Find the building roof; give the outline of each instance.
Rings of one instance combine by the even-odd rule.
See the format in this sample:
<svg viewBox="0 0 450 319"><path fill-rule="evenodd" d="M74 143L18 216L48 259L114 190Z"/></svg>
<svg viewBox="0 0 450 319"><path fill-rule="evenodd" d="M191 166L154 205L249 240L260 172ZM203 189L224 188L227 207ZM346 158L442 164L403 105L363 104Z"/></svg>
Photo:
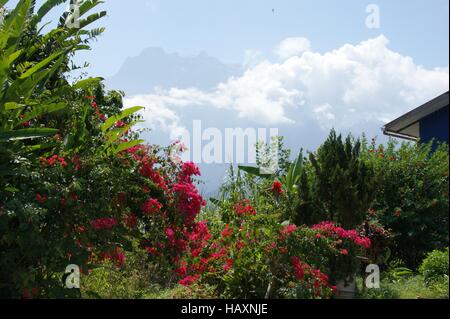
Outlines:
<svg viewBox="0 0 450 319"><path fill-rule="evenodd" d="M383 134L412 140L416 140L420 138L420 120L429 115L449 105L449 90L447 92L418 107L396 119L390 122L383 127Z"/></svg>

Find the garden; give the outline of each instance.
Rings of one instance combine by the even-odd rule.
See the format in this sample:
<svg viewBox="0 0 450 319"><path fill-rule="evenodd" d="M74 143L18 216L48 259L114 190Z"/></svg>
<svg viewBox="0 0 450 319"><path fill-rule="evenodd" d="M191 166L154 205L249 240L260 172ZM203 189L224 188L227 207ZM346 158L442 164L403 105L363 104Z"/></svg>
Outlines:
<svg viewBox="0 0 450 319"><path fill-rule="evenodd" d="M151 145L140 139L140 130L133 127L143 121L139 113L143 106L123 108L124 92L108 91L100 77L71 76L82 66L75 65L74 56L104 32L103 28L88 28L107 13L94 11L101 1L93 0L81 1L79 28L67 27L65 13L54 27L44 33L39 27L51 9L66 1L49 0L37 9L33 0L20 0L14 8L2 14L0 29L0 298L29 299L64 298L138 298L147 299L170 298L321 299L338 298L385 299L449 298L448 144L401 143L391 140L385 146L365 137L343 136L333 130L317 151L294 154L283 146L282 136L271 144L257 144L258 166L231 166L217 196L204 199L198 188L202 173L194 163L180 160L185 147L179 140L167 146ZM76 265L80 273L79 287L67 289L67 265ZM276 170L271 174L262 174L261 168L275 152L277 157ZM367 287L369 265L376 265L375 287ZM0 0L1 9L9 0Z"/></svg>

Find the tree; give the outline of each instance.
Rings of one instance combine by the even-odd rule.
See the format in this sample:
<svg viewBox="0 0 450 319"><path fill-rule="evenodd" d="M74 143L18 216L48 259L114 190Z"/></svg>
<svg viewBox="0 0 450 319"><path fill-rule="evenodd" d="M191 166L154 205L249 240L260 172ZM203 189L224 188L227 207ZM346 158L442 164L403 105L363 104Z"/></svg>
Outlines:
<svg viewBox="0 0 450 319"><path fill-rule="evenodd" d="M361 143L359 139L355 140L349 135L343 142L341 135L337 135L333 129L327 139L319 148L316 153L311 153L309 157L309 167L303 171L299 186L299 204L297 208L297 221L309 224L325 219L339 223L345 227L350 228L354 227L363 221L372 199L373 193L373 170L360 157Z"/></svg>

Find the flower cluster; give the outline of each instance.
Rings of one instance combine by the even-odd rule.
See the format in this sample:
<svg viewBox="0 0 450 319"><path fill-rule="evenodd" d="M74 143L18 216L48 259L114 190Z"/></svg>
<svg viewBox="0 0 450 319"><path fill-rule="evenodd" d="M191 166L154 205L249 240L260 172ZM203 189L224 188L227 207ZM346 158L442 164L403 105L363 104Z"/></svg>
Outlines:
<svg viewBox="0 0 450 319"><path fill-rule="evenodd" d="M291 263L294 269L294 273L296 278L308 286L310 286L306 288L312 289L316 297L322 296L326 291L330 289L334 292L335 288L329 285L329 277L318 269L315 269L308 264L301 261L299 257L293 256L291 259Z"/></svg>
<svg viewBox="0 0 450 319"><path fill-rule="evenodd" d="M283 193L282 183L280 181L276 180L275 180L272 185L272 190L275 194L279 196L280 195Z"/></svg>
<svg viewBox="0 0 450 319"><path fill-rule="evenodd" d="M118 245L115 250L111 252L106 252L100 253L99 258L102 261L110 260L114 262L118 267L123 267L126 259L124 254L122 250Z"/></svg>
<svg viewBox="0 0 450 319"><path fill-rule="evenodd" d="M256 215L256 211L254 207L251 205L249 200L247 199L237 203L234 207L234 209L235 213L239 216L252 215Z"/></svg>
<svg viewBox="0 0 450 319"><path fill-rule="evenodd" d="M95 100L96 97L94 96L90 96L85 98L90 99L91 99L91 106L95 111L95 113L100 120L105 121L107 120L107 118L100 110L96 101Z"/></svg>
<svg viewBox="0 0 450 319"><path fill-rule="evenodd" d="M40 161L41 161L42 164L47 166L52 167L56 165L58 163L63 167L67 167L68 165L65 159L55 154L55 155L52 156L48 158L41 157Z"/></svg>
<svg viewBox="0 0 450 319"><path fill-rule="evenodd" d="M180 181L187 182L189 183L191 181L191 177L194 176L201 176L201 174L199 168L192 162L186 162L182 164L182 169L180 175Z"/></svg>
<svg viewBox="0 0 450 319"><path fill-rule="evenodd" d="M117 225L118 224L116 219L114 218L99 218L101 219L92 220L91 222L91 226L96 230L106 229L110 229Z"/></svg>
<svg viewBox="0 0 450 319"><path fill-rule="evenodd" d="M360 246L366 249L369 249L371 245L371 240L367 237L360 236L360 234L355 230L346 230L341 227L337 226L331 222L325 221L313 226L312 229L320 231L330 237L340 239L347 239L353 242L358 246Z"/></svg>
<svg viewBox="0 0 450 319"><path fill-rule="evenodd" d="M198 192L198 190L192 183L182 182L183 183L178 183L173 186L172 190L177 197L178 208L184 216L184 220L186 224L190 224L194 221L195 217L199 214L202 207L206 205L205 201Z"/></svg>
<svg viewBox="0 0 450 319"><path fill-rule="evenodd" d="M157 199L150 198L141 206L141 210L146 214L151 215L156 213L160 211L162 207L162 206Z"/></svg>

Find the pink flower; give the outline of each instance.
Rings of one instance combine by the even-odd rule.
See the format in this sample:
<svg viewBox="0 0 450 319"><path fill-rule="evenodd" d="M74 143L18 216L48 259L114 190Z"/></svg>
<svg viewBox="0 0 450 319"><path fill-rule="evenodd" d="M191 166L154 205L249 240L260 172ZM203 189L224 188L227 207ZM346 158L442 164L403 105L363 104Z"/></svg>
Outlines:
<svg viewBox="0 0 450 319"><path fill-rule="evenodd" d="M340 251L342 255L346 256L347 254L348 256L348 251L345 249L341 249L341 251Z"/></svg>

